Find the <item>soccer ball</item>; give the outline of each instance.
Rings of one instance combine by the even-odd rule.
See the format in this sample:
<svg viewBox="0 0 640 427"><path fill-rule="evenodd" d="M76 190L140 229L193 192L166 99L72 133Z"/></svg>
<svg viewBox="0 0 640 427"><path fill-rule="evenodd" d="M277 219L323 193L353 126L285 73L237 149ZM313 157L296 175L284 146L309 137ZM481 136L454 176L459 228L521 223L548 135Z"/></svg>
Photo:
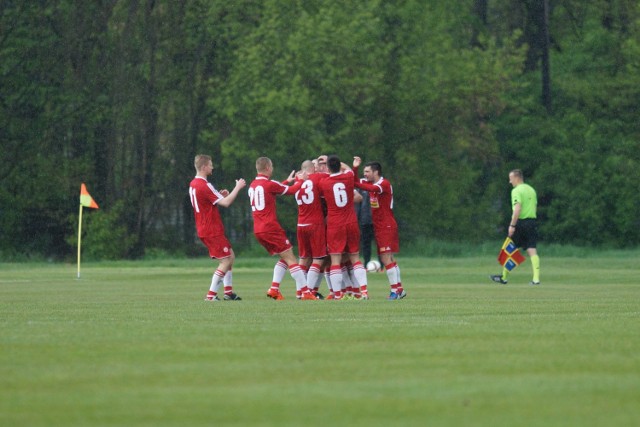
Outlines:
<svg viewBox="0 0 640 427"><path fill-rule="evenodd" d="M375 272L380 271L381 267L381 266L380 262L376 260L372 260L367 263L366 268L368 272Z"/></svg>

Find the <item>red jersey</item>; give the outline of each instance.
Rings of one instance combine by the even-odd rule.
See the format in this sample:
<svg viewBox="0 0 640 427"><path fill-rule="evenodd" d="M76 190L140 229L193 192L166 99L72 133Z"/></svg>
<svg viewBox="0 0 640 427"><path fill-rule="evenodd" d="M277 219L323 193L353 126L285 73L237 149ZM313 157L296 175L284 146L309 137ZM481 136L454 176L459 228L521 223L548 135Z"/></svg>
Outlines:
<svg viewBox="0 0 640 427"><path fill-rule="evenodd" d="M293 195L300 187L303 181L298 181L293 186L289 186L268 178L267 176L259 174L250 185L248 190L252 211L254 226L254 233L259 233L277 231L282 230L277 217L276 210L276 196L283 195Z"/></svg>
<svg viewBox="0 0 640 427"><path fill-rule="evenodd" d="M366 179L362 179L356 186L369 192L374 229L380 230L387 227L397 228L397 224L393 212L393 190L389 181L382 177L375 183L369 183Z"/></svg>
<svg viewBox="0 0 640 427"><path fill-rule="evenodd" d="M357 222L357 218L353 202L354 184L354 174L352 170L331 174L324 178L320 183L320 194L324 197L327 208L327 216L326 220L328 226L335 224L347 224L353 222Z"/></svg>
<svg viewBox="0 0 640 427"><path fill-rule="evenodd" d="M197 232L199 237L215 236L224 235L224 228L218 208L216 205L224 196L215 189L205 178L196 176L190 183L189 192L191 203L193 208Z"/></svg>
<svg viewBox="0 0 640 427"><path fill-rule="evenodd" d="M303 182L300 188L295 194L295 198L298 205L298 225L324 224L324 216L319 184L329 174L325 173L314 173L309 176L307 180Z"/></svg>

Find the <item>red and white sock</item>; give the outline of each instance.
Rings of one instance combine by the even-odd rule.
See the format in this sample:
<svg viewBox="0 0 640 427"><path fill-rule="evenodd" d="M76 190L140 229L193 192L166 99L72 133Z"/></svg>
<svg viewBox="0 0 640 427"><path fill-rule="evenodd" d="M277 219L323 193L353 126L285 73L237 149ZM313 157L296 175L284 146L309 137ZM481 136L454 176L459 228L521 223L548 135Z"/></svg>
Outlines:
<svg viewBox="0 0 640 427"><path fill-rule="evenodd" d="M224 276L223 280L223 284L226 286L231 286L232 284L232 269L228 270Z"/></svg>
<svg viewBox="0 0 640 427"><path fill-rule="evenodd" d="M400 269L397 263L395 267L397 274L398 293L401 294L403 291L404 290L401 282L401 278Z"/></svg>
<svg viewBox="0 0 640 427"><path fill-rule="evenodd" d="M392 262L386 265L385 264L386 273L389 283L391 286L393 292L397 292L398 275L398 271L396 268L397 264L394 262Z"/></svg>
<svg viewBox="0 0 640 427"><path fill-rule="evenodd" d="M298 265L298 266L303 274L305 279L304 282L304 287L297 289L296 294L297 299L301 299L304 293L309 291L309 290L306 284L308 283L308 269L305 265L299 264Z"/></svg>
<svg viewBox="0 0 640 427"><path fill-rule="evenodd" d="M342 291L347 293L350 294L353 292L353 284L351 280L351 277L348 270L349 269L347 263L343 263L341 266L342 280Z"/></svg>
<svg viewBox="0 0 640 427"><path fill-rule="evenodd" d="M217 269L216 270L213 275L209 291L213 293L213 295L217 295L219 289L223 282L224 274L221 270Z"/></svg>
<svg viewBox="0 0 640 427"><path fill-rule="evenodd" d="M225 295L230 295L233 291L232 286L233 288L232 281L232 272L230 269L225 275L223 279L224 291Z"/></svg>
<svg viewBox="0 0 640 427"><path fill-rule="evenodd" d="M343 275L340 266L336 265L335 266L331 266L329 274L330 284L331 284L331 288L335 296L337 297L342 295L343 279Z"/></svg>
<svg viewBox="0 0 640 427"><path fill-rule="evenodd" d="M308 270L307 275L307 282L308 286L312 288L312 290L317 292L319 288L319 282L320 284L319 278L321 278L320 269L320 265L316 263L312 263Z"/></svg>
<svg viewBox="0 0 640 427"><path fill-rule="evenodd" d="M284 277L288 268L286 263L283 259L279 259L275 266L274 266L272 283L277 284L276 288L278 288Z"/></svg>
<svg viewBox="0 0 640 427"><path fill-rule="evenodd" d="M365 293L367 292L367 277L366 270L362 263L359 260L353 267L353 273L356 285L359 287L360 292Z"/></svg>
<svg viewBox="0 0 640 427"><path fill-rule="evenodd" d="M305 287L306 287L306 278L304 273L299 264L292 264L289 268L290 274L296 283L296 290L298 291Z"/></svg>
<svg viewBox="0 0 640 427"><path fill-rule="evenodd" d="M324 276L328 289L329 293L333 292L330 276L330 267L325 267L324 272Z"/></svg>

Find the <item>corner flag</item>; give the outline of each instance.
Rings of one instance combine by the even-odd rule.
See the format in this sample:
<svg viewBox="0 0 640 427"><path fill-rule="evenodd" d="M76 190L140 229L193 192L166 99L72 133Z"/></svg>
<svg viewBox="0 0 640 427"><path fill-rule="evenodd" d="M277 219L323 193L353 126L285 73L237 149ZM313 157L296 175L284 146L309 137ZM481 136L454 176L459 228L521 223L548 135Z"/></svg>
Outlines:
<svg viewBox="0 0 640 427"><path fill-rule="evenodd" d="M82 219L83 207L86 207L95 209L99 209L98 205L91 196L88 192L84 183L81 183L80 196L79 218L78 235L78 242L77 265L77 278L80 279L80 263L81 253Z"/></svg>
<svg viewBox="0 0 640 427"><path fill-rule="evenodd" d="M81 184L80 201L80 205L86 207L98 209L100 208L88 192L84 183Z"/></svg>
<svg viewBox="0 0 640 427"><path fill-rule="evenodd" d="M526 260L511 238L507 237L504 242L500 252L498 256L498 263L504 267L509 271L513 270L517 266Z"/></svg>

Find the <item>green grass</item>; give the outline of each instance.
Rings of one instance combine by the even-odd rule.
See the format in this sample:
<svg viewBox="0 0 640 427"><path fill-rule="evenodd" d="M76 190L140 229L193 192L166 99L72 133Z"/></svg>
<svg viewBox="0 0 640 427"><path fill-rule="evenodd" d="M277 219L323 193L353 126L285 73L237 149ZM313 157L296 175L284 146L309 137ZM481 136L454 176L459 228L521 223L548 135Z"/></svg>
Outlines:
<svg viewBox="0 0 640 427"><path fill-rule="evenodd" d="M591 426L640 424L640 266L636 257L555 258L542 256L542 286L530 287L530 263L517 268L506 287L489 282L487 275L498 271L494 258L400 258L403 281L409 295L404 301L386 302L387 284L385 274L369 274L371 301L296 301L292 296L293 283L289 277L283 285L287 299L279 303L265 298L274 259L239 259L234 270L235 287L243 302L203 303L213 265L209 260L160 260L145 262L85 263L80 280L76 280L76 265L48 264L0 264L0 426L193 426L198 425L277 426Z"/></svg>

